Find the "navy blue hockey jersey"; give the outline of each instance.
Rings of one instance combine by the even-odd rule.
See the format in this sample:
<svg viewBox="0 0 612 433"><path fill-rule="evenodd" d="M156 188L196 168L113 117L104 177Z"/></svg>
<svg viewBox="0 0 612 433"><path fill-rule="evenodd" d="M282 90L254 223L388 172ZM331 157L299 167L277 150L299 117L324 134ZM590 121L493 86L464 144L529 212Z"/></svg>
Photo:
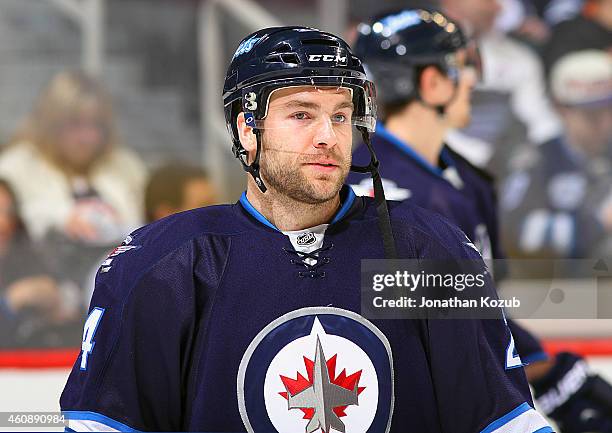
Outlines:
<svg viewBox="0 0 612 433"><path fill-rule="evenodd" d="M69 420L68 428L76 430L92 429L280 433L318 432L513 433L552 432L545 421L532 407L531 397L522 368L508 368L510 333L502 320L368 320L360 315L360 259L385 257L374 204L345 187L342 192L343 206L330 223L297 232L282 233L249 204L245 194L235 205L208 207L171 216L136 231L101 265L83 334L83 346L61 397L61 409ZM466 245L465 235L434 214L412 206L392 204L390 214L400 257L444 259L478 258L476 251Z"/></svg>
<svg viewBox="0 0 612 433"><path fill-rule="evenodd" d="M407 144L386 129L380 122L372 139L372 143L380 163L380 171L385 187L385 194L388 200L408 200L417 205L440 214L458 226L472 241L478 247L484 259L500 259L505 257L499 239L497 208L495 193L491 180L487 174L476 168L448 147L443 147L438 166L433 166ZM510 325L522 360L527 363L545 359L547 356L538 340L515 322L511 321ZM373 195L371 177L351 173L348 180L358 195ZM355 164L363 164L369 161L369 152L365 146L360 146L355 151L353 156Z"/></svg>

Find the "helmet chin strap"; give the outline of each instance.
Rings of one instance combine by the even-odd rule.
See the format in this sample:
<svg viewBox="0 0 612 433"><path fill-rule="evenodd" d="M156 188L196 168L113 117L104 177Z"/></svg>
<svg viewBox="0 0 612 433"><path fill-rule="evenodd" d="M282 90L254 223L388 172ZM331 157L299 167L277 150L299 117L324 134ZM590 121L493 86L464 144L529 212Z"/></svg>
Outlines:
<svg viewBox="0 0 612 433"><path fill-rule="evenodd" d="M260 163L261 149L261 130L253 128L253 132L256 136L256 152L255 157L252 163L248 165L248 151L243 148L241 144L234 144L234 154L241 163L244 170L252 176L256 184L262 193L266 193L267 188L260 174Z"/></svg>
<svg viewBox="0 0 612 433"><path fill-rule="evenodd" d="M398 259L397 255L396 246L392 230L387 202L385 198L382 180L378 170L379 162L372 147L370 139L370 134L365 128L359 127L363 140L367 147L370 153L370 163L366 166L351 165L351 170L358 173L370 173L372 178L374 191L374 198L378 216L378 223L383 239L383 245L386 259Z"/></svg>
<svg viewBox="0 0 612 433"><path fill-rule="evenodd" d="M253 129L253 132L256 136L256 153L254 161L250 165L247 170L250 173L261 192L264 193L268 190L262 179L260 173L260 165L259 163L261 154L262 142L262 134L261 130L257 129Z"/></svg>

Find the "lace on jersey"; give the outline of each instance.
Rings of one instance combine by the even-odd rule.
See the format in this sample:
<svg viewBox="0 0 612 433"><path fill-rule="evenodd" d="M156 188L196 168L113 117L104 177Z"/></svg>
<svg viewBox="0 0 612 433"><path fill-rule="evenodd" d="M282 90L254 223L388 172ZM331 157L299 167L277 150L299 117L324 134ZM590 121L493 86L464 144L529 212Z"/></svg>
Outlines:
<svg viewBox="0 0 612 433"><path fill-rule="evenodd" d="M320 278L324 278L327 272L319 270L323 265L328 264L331 260L329 257L320 255L320 253L327 251L333 248L333 243L330 243L329 245L316 249L311 252L304 252L291 249L283 248L283 250L292 255L297 256L297 259L291 259L290 262L306 269L298 272L298 277ZM312 264L308 263L309 259L316 262Z"/></svg>

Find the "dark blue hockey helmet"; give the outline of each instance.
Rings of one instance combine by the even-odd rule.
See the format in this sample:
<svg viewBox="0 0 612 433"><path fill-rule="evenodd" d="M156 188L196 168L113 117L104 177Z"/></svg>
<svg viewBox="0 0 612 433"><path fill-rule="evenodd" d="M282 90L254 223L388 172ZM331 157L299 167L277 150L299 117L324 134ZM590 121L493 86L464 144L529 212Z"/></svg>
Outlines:
<svg viewBox="0 0 612 433"><path fill-rule="evenodd" d="M399 104L415 99L420 99L418 87L418 70L433 64L453 79L458 81L459 73L456 53L463 48L467 53L466 65L475 67L477 74L481 76L481 63L476 44L468 40L457 24L439 12L420 9L409 9L383 15L368 23L361 23L358 28L358 38L355 44L355 53L363 60L370 76L376 83L380 100L384 105Z"/></svg>

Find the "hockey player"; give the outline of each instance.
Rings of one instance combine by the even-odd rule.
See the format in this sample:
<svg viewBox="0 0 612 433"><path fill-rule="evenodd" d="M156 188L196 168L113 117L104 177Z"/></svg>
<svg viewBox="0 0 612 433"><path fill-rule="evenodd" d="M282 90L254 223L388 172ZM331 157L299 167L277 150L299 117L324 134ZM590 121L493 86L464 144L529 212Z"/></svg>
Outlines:
<svg viewBox="0 0 612 433"><path fill-rule="evenodd" d="M377 185L378 199L358 198L344 182L351 165L352 126L358 127L367 143L376 121L375 91L346 42L333 35L301 26L263 29L242 40L229 67L224 88L225 114L235 153L249 174L247 189L237 204L203 208L172 216L133 232L99 269L83 336L82 349L60 400L70 430L251 431L259 433L368 432L470 433L477 432L553 432L533 407L524 372L514 352L510 332L501 317L490 320L368 320L360 314L360 262L362 258L475 259L481 269L485 266L462 232L428 211L397 204L388 210ZM368 166L351 168L370 171L377 180L377 162L372 152ZM489 277L486 293L495 292Z"/></svg>
<svg viewBox="0 0 612 433"><path fill-rule="evenodd" d="M489 176L469 163L445 144L445 135L452 128L462 128L470 121L470 93L477 77L480 63L477 50L466 39L456 24L439 12L421 10L406 10L383 16L369 24L362 24L354 52L363 59L377 86L384 114L371 141L381 163L380 173L389 199L404 200L437 212L458 225L478 247L485 259L503 258L499 240L494 190ZM583 360L576 355L562 354L555 360L548 360L537 339L515 323L509 322L516 341L516 346L523 362L530 363L526 371L545 412L558 421L564 432L612 432L612 389L599 377L588 373ZM371 181L352 174L348 179L357 193L368 195L371 188ZM354 152L355 163L367 160L368 152L363 145ZM576 378L575 387L563 386L572 377Z"/></svg>

